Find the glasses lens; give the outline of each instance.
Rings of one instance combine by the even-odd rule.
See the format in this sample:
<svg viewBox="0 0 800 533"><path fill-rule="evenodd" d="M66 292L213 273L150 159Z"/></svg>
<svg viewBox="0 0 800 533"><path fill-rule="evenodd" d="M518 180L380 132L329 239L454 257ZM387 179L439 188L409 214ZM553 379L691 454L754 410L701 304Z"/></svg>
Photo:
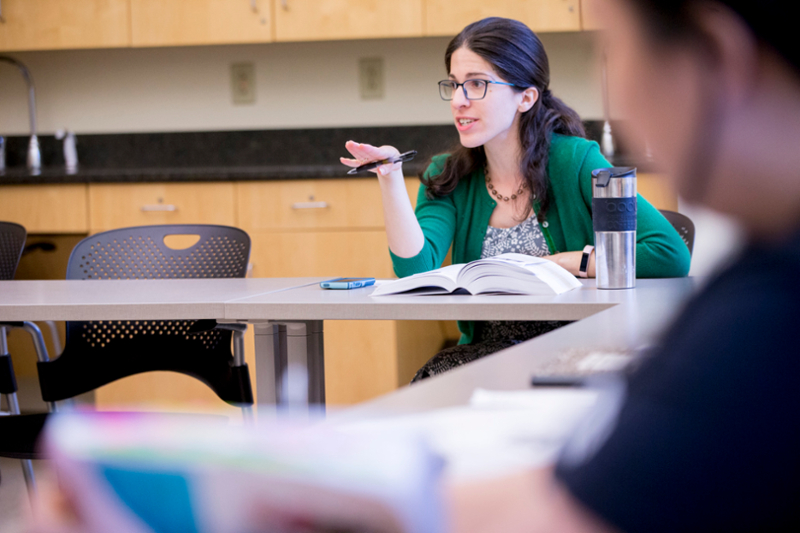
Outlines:
<svg viewBox="0 0 800 533"><path fill-rule="evenodd" d="M483 80L476 79L474 80L465 80L464 85L467 94L467 98L471 100L481 99L485 96L486 92L487 83Z"/></svg>
<svg viewBox="0 0 800 533"><path fill-rule="evenodd" d="M454 83L450 81L440 81L439 84L439 90L441 98L445 100L452 100L454 91L455 90Z"/></svg>

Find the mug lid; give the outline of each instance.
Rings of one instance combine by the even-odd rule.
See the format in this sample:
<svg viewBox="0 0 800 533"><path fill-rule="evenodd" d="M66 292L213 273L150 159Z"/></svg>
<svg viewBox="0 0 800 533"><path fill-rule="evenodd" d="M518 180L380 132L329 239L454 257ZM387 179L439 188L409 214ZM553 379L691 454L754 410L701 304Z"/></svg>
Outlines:
<svg viewBox="0 0 800 533"><path fill-rule="evenodd" d="M623 178L636 177L636 167L613 167L609 168L603 168L592 170L592 177L597 179L595 187L606 187L608 184L611 178Z"/></svg>

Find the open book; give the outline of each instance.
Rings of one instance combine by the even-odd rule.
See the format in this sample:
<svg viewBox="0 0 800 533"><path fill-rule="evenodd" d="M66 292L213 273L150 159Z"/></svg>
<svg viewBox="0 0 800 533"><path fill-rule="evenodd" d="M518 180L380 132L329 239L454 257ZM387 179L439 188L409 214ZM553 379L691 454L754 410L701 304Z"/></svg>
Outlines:
<svg viewBox="0 0 800 533"><path fill-rule="evenodd" d="M74 531L107 531L117 533L147 533L170 531L201 533L236 533L256 531L364 531L388 533L436 533L445 529L440 487L443 459L430 450L422 435L398 431L348 433L320 423L279 417L271 422L259 421L259 425L233 425L224 420L159 413L97 413L61 412L48 419L44 443L59 478L59 488L68 494L85 528L76 525Z"/></svg>
<svg viewBox="0 0 800 533"><path fill-rule="evenodd" d="M582 286L580 282L567 270L553 262L543 258L513 253L507 253L493 257L474 261L464 264L456 264L403 278L379 285L371 296L381 296L409 292L416 294L442 294L465 292L475 295L492 293L511 294L542 295L560 294Z"/></svg>

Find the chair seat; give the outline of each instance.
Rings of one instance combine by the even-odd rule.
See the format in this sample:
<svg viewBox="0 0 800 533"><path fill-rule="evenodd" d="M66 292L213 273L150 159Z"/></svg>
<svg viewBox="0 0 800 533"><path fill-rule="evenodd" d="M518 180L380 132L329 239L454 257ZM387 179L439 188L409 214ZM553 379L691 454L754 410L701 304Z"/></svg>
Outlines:
<svg viewBox="0 0 800 533"><path fill-rule="evenodd" d="M0 456L18 459L41 459L45 457L38 448L38 438L42 431L49 414L44 413L0 417L0 432L3 436L3 442L0 448Z"/></svg>

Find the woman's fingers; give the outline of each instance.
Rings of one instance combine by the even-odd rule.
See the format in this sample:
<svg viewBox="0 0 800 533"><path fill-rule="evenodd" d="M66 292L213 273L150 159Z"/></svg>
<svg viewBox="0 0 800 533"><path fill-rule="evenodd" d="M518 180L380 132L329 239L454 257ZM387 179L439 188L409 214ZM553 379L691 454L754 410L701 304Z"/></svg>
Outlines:
<svg viewBox="0 0 800 533"><path fill-rule="evenodd" d="M360 164L358 159L351 159L343 157L340 157L340 162L346 166L355 167L359 166Z"/></svg>
<svg viewBox="0 0 800 533"><path fill-rule="evenodd" d="M352 141L348 141L345 146L348 151L358 160L367 159L373 160L376 158L380 158L380 150L377 148L368 144L359 143Z"/></svg>
<svg viewBox="0 0 800 533"><path fill-rule="evenodd" d="M371 162L394 158L399 155L399 151L393 146L386 146L376 147L368 144L355 142L351 140L346 142L345 147L353 157L349 158L341 157L340 162L345 165L354 168ZM376 169L372 169L371 172L381 175L386 175L401 168L401 163L386 164Z"/></svg>
<svg viewBox="0 0 800 533"><path fill-rule="evenodd" d="M361 164L374 161L393 157L399 154L399 151L395 148L391 146L385 146L377 147L363 143L358 143L354 141L348 141L345 145L346 149L352 154L355 159L361 161Z"/></svg>

